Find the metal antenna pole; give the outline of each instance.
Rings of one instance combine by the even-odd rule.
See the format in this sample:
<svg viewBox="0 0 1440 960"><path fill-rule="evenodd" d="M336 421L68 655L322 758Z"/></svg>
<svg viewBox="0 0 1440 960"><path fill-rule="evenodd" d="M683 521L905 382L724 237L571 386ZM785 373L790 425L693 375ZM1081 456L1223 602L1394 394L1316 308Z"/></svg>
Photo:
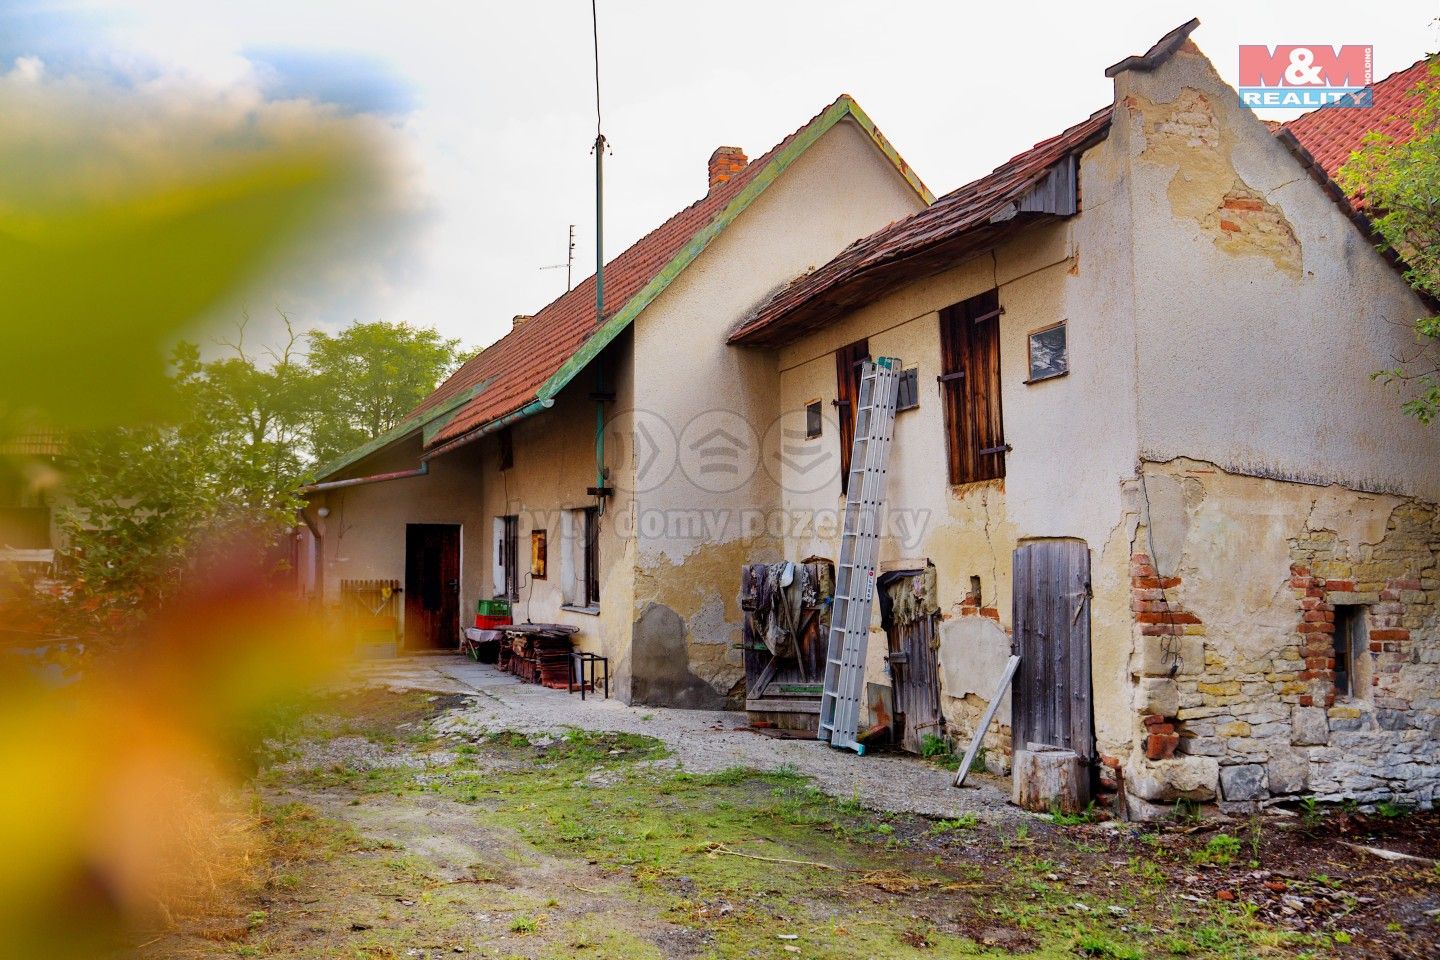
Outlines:
<svg viewBox="0 0 1440 960"><path fill-rule="evenodd" d="M569 228L567 254L567 261L563 264L546 265L539 268L541 271L564 268L567 270L567 294L573 287L573 270L575 245L575 224L570 224Z"/></svg>
<svg viewBox="0 0 1440 960"><path fill-rule="evenodd" d="M596 266L595 277L596 305L595 326L599 326L605 319L604 309L603 178L603 160L606 142L602 129L599 56L597 0L592 0L592 31L594 55L597 132L594 147L596 170L595 184L596 202ZM602 516L605 510L607 491L604 446L604 399L605 391L603 363L596 362L596 484L594 489L597 500L597 510Z"/></svg>
<svg viewBox="0 0 1440 960"><path fill-rule="evenodd" d="M603 157L607 139L602 133L598 36L598 21L597 0L592 0L592 32L594 47L595 81L597 121L597 134L593 146L596 164L596 322L597 327L604 319L604 264L603 241Z"/></svg>

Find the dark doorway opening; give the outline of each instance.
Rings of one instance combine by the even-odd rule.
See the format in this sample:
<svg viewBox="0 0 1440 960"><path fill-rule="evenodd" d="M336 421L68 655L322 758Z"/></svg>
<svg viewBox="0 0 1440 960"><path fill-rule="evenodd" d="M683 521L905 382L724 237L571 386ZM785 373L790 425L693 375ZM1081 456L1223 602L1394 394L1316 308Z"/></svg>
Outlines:
<svg viewBox="0 0 1440 960"><path fill-rule="evenodd" d="M454 649L458 647L459 629L460 526L451 524L408 524L406 530L405 649L412 650Z"/></svg>

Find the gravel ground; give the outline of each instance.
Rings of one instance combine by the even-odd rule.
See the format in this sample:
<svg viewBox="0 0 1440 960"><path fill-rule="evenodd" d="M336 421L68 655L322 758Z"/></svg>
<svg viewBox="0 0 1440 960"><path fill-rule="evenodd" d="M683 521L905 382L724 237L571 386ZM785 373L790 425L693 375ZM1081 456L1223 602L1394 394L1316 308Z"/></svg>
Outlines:
<svg viewBox="0 0 1440 960"><path fill-rule="evenodd" d="M595 699L523 683L489 665L476 664L460 656L425 656L362 663L356 670L355 682L470 696L470 704L435 721L438 730L463 734L514 731L529 734L555 733L571 726L594 731L630 732L655 737L667 744L680 768L695 773L712 772L739 766L770 770L784 765L812 778L818 787L837 797L857 797L867 808L944 817L971 812L988 821L1013 820L1029 816L1008 804L1007 782L990 776L972 774L962 790L952 787L953 774L905 754L858 755L828 747L814 740L778 740L741 729L747 720L744 713L625 706L617 700Z"/></svg>

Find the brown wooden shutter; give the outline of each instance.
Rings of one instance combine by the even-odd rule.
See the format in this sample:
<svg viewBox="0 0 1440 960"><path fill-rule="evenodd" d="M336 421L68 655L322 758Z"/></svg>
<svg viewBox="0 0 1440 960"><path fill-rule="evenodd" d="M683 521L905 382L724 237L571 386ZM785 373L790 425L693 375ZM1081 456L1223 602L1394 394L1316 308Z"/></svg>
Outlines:
<svg viewBox="0 0 1440 960"><path fill-rule="evenodd" d="M836 350L837 396L836 406L840 453L842 495L847 491L852 447L854 439L855 405L858 401L862 362L869 359L868 339L862 339Z"/></svg>
<svg viewBox="0 0 1440 960"><path fill-rule="evenodd" d="M954 484L1001 478L1005 473L1005 445L1001 404L998 290L991 290L941 311L942 372L940 382L946 420L949 479Z"/></svg>

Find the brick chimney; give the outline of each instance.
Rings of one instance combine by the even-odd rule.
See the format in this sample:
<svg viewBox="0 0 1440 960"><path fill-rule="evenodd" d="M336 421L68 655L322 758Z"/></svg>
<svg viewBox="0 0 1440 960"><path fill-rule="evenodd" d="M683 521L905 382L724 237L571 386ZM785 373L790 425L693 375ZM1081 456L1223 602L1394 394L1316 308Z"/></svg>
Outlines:
<svg viewBox="0 0 1440 960"><path fill-rule="evenodd" d="M741 147L721 146L711 154L708 164L708 179L710 191L729 180L741 172L749 162Z"/></svg>
<svg viewBox="0 0 1440 960"><path fill-rule="evenodd" d="M514 315L512 322L512 330L517 329L533 318L533 315L519 314L521 315Z"/></svg>

